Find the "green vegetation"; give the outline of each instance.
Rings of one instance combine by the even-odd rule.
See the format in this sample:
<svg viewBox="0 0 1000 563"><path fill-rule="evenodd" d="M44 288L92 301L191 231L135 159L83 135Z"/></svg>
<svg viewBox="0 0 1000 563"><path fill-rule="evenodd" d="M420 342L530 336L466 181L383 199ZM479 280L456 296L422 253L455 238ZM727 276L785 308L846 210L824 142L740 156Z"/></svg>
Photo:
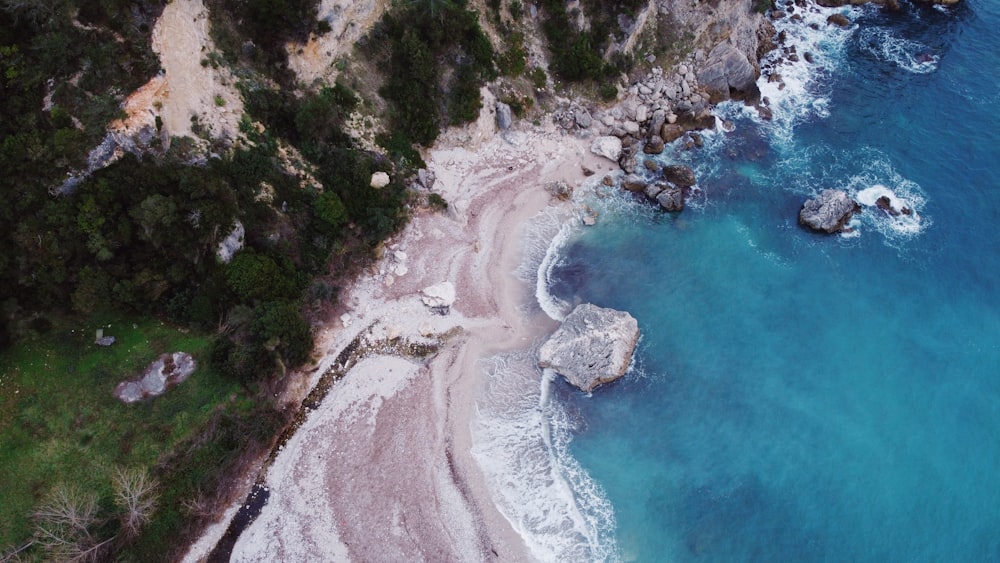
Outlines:
<svg viewBox="0 0 1000 563"><path fill-rule="evenodd" d="M374 60L385 63L387 80L380 93L391 104L391 118L394 134L402 135L408 144L429 145L436 139L443 123L458 124L474 120L478 115L481 105L479 89L485 81L496 77L491 44L478 24L478 14L467 9L464 0L418 0L405 5L399 5L385 15L366 40L365 49ZM443 77L451 77L443 84Z"/></svg>
<svg viewBox="0 0 1000 563"><path fill-rule="evenodd" d="M255 438L266 443L280 418L251 396L242 385L209 369L206 354L211 337L203 333L183 331L154 319L104 313L81 320L61 318L53 326L41 327L44 334L22 341L0 357L0 483L5 499L0 505L0 553L29 539L36 523L29 516L54 492L65 488L96 497L96 515L91 533L96 541L115 538L107 547L143 554L128 560L148 560L169 554L196 515L185 513L182 499L193 499L214 486L250 442L243 437L227 436L217 428L223 419L243 426ZM118 382L135 376L161 353L185 351L195 356L199 367L189 379L155 400L126 405L111 395ZM158 483L154 519L150 523L120 518L130 512L123 510L114 485L117 471L145 472ZM116 344L106 348L93 345L96 327L117 338ZM198 443L197 451L184 446ZM145 530L136 540L134 532ZM229 442L238 437L238 447Z"/></svg>

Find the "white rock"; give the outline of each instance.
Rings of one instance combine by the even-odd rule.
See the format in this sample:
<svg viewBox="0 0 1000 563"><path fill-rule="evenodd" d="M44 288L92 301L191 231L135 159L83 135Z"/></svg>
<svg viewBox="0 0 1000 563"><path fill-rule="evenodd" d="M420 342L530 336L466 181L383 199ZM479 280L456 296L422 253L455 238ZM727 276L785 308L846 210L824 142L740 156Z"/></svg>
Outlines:
<svg viewBox="0 0 1000 563"><path fill-rule="evenodd" d="M217 256L221 262L226 263L230 262L235 253L242 249L244 244L245 229L241 222L237 221L233 230L219 245L217 252Z"/></svg>
<svg viewBox="0 0 1000 563"><path fill-rule="evenodd" d="M639 124L634 121L626 121L623 125L626 132L633 135L638 133L640 129ZM646 106L639 106L644 108Z"/></svg>
<svg viewBox="0 0 1000 563"><path fill-rule="evenodd" d="M377 189L387 186L390 182L389 175L385 172L380 171L372 174L370 182L370 186Z"/></svg>
<svg viewBox="0 0 1000 563"><path fill-rule="evenodd" d="M612 136L602 136L595 139L591 146L591 152L597 155L602 156L616 163L617 163L622 151L622 144L619 138Z"/></svg>
<svg viewBox="0 0 1000 563"><path fill-rule="evenodd" d="M456 290L454 284L448 280L425 288L421 292L422 296L421 299L425 306L436 309L449 307L456 301Z"/></svg>
<svg viewBox="0 0 1000 563"><path fill-rule="evenodd" d="M540 348L538 365L543 368L549 368L565 377L569 382L588 393L599 385L612 381L624 375L630 363L639 335L637 321L629 313L598 307L589 303L577 306L565 319L560 327Z"/></svg>
<svg viewBox="0 0 1000 563"><path fill-rule="evenodd" d="M341 324L346 328L350 326L352 321L352 315L349 313L345 313L340 316Z"/></svg>

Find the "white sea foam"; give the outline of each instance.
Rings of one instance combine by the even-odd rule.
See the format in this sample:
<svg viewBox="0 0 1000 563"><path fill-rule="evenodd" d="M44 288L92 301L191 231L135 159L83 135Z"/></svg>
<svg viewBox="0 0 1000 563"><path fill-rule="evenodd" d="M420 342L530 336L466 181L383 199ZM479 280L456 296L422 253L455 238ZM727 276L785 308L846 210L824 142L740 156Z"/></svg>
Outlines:
<svg viewBox="0 0 1000 563"><path fill-rule="evenodd" d="M853 21L861 12L861 8L823 8L810 3L804 8L797 8L795 13L803 17L799 22L789 18L783 18L774 22L775 28L786 37L785 43L765 57L761 64L762 74L758 82L762 98L766 98L773 117L767 126L778 140L791 141L794 126L807 119L828 117L830 113L829 104L829 86L825 78L843 64L845 47L849 38L856 30L856 26L843 29L827 24L826 20L832 14L841 13ZM793 49L799 60L793 61L782 49ZM778 9L784 9L794 1L778 1ZM780 81L770 82L769 77L776 74L780 76ZM813 62L806 60L807 53Z"/></svg>
<svg viewBox="0 0 1000 563"><path fill-rule="evenodd" d="M482 469L499 510L522 537L534 558L541 561L620 561L615 536L614 510L604 492L571 455L568 450L574 423L564 407L549 397L553 374L543 374L534 366L532 350L497 356L483 362L490 378L488 389L481 401L477 402L477 411L472 423L473 443L472 454Z"/></svg>
<svg viewBox="0 0 1000 563"><path fill-rule="evenodd" d="M862 30L859 36L859 43L861 50L880 61L890 63L908 72L919 74L930 73L938 69L939 56L931 52L929 47L921 43L894 35L891 30L881 27L871 27Z"/></svg>
<svg viewBox="0 0 1000 563"><path fill-rule="evenodd" d="M571 240L574 230L569 214L559 208L549 207L529 222L524 237L524 248L523 259L516 273L521 280L534 285L537 304L552 319L562 321L569 312L570 304L552 294L549 289L554 271L562 258L561 252Z"/></svg>
<svg viewBox="0 0 1000 563"><path fill-rule="evenodd" d="M866 157L857 158L863 165L862 170L849 179L845 188L857 202L866 207L864 212L855 216L855 220L861 229L872 228L884 236L887 243L891 245L909 239L922 233L932 224L932 220L920 214L926 204L926 197L918 184L905 178L895 170L887 160L873 152ZM882 197L887 197L892 208L900 212L897 216L878 209L877 200ZM910 215L901 213L904 208L912 211Z"/></svg>

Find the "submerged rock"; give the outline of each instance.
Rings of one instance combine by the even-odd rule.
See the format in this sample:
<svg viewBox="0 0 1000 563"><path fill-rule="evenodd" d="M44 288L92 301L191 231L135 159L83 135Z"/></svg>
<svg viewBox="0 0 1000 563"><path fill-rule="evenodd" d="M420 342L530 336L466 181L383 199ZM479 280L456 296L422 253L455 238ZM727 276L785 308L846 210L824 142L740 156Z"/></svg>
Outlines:
<svg viewBox="0 0 1000 563"><path fill-rule="evenodd" d="M825 189L817 198L808 200L803 205L799 215L799 222L815 230L830 233L841 231L850 219L853 213L860 210L860 206L842 190Z"/></svg>
<svg viewBox="0 0 1000 563"><path fill-rule="evenodd" d="M592 304L583 304L576 307L566 318L560 327L540 348L538 365L543 368L549 368L563 376L570 383L588 393L601 384L613 381L623 376L629 365L639 336L637 321L629 313L596 306Z"/></svg>

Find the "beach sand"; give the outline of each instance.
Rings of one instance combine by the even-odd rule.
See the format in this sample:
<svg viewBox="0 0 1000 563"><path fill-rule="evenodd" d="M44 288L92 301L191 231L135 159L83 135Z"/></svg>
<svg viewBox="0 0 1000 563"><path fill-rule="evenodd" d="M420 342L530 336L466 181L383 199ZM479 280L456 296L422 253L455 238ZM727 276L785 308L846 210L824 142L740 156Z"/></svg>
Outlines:
<svg viewBox="0 0 1000 563"><path fill-rule="evenodd" d="M428 168L438 176L433 189L450 204L447 212L419 212L401 233L386 243L384 257L340 297L350 317L324 328L317 338L322 357L316 370L291 391L290 401L300 400L345 347L358 337L371 351L338 382L281 451L265 475L271 498L255 522L239 537L231 561L402 561L519 561L532 559L523 541L496 507L473 455L470 425L487 378L478 360L501 351L525 347L557 326L542 314L529 315L523 305L534 298L533 289L516 278L526 222L550 205L570 205L555 202L544 186L560 180L577 187L585 177L584 168L602 175L617 165L590 153L591 138L565 135L549 126L496 133L491 112L485 111L478 124L448 134L427 157ZM447 315L435 314L420 301L421 289L447 280L455 284L457 299ZM424 360L386 351L386 342L443 342L437 353ZM185 561L202 560L226 527L222 521L192 547Z"/></svg>

